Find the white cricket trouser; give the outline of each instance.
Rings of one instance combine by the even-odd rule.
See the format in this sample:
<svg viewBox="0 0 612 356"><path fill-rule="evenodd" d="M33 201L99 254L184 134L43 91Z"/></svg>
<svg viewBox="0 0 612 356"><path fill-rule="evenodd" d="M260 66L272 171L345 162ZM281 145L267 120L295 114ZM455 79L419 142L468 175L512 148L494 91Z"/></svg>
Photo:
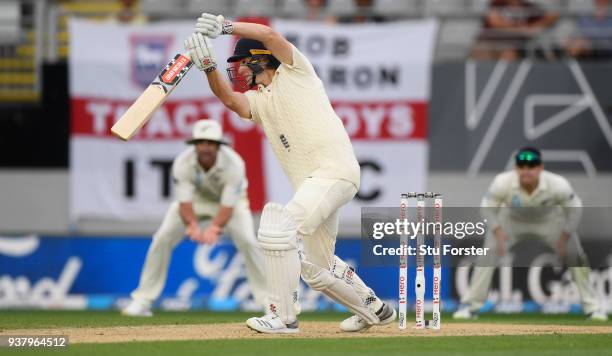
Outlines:
<svg viewBox="0 0 612 356"><path fill-rule="evenodd" d="M527 239L539 239L556 251L556 244L560 236L563 225L561 216L554 216L545 221L532 222L516 221L506 215L500 216L500 224L502 229L510 239L506 244L504 250L507 254L514 244ZM492 254L482 258L474 269L467 292L461 298L461 304L469 304L470 310L475 311L481 308L486 300L496 267L484 267L488 266L494 266L494 262L497 258L497 240L492 231L487 231L484 247L489 247ZM579 240L578 235L574 233L567 243L566 252L568 264L576 267L569 267L572 279L578 289L584 312L588 314L599 309L599 300L596 290L589 284L589 275L591 271Z"/></svg>
<svg viewBox="0 0 612 356"><path fill-rule="evenodd" d="M185 236L185 227L180 216L179 203L175 201L169 208L161 225L154 235L146 257L138 288L131 293L132 298L151 305L160 295L166 282L172 251ZM257 303L262 306L266 306L265 297L265 284L263 255L256 241L252 216L247 201L239 203L235 206L231 217L224 229L231 237L235 245L244 258L247 274L247 279Z"/></svg>
<svg viewBox="0 0 612 356"><path fill-rule="evenodd" d="M285 207L292 215L298 225L298 236L301 242L301 253L303 258L320 267L329 270L334 266L335 246L339 222L338 209L353 199L358 189L353 183L342 179L336 179L312 177L306 179L300 186L291 200ZM371 307L375 312L383 305L375 296L373 292L355 273L353 277L353 285L357 293L366 305L374 303Z"/></svg>

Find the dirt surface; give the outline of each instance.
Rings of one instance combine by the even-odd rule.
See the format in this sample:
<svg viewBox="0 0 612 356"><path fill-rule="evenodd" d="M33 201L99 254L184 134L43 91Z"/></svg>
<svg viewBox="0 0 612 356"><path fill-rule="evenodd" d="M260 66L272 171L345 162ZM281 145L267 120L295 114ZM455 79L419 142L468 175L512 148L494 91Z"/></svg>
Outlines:
<svg viewBox="0 0 612 356"><path fill-rule="evenodd" d="M375 327L365 332L355 333L346 333L339 331L338 322L302 322L300 326L301 333L293 335L266 335L257 333L249 329L242 323L183 325L120 326L116 327L84 328L65 328L6 330L0 331L0 335L68 335L70 343L109 343L139 341L185 340L240 339L271 338L286 337L297 338L335 338L368 337L421 336L433 337L446 336L481 336L514 335L569 334L597 334L612 333L612 325L600 326L529 325L521 324L454 323L444 325L440 331L407 329L403 331L398 330L397 323L382 327Z"/></svg>

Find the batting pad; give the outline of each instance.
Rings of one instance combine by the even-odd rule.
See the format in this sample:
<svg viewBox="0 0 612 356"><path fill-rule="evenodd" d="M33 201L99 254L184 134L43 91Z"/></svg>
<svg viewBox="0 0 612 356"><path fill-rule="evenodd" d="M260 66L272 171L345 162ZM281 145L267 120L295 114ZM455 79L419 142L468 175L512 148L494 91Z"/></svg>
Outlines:
<svg viewBox="0 0 612 356"><path fill-rule="evenodd" d="M281 317L285 324L290 324L296 320L296 312L294 306L297 296L296 291L299 283L301 268L298 252L297 233L297 224L291 215L286 211L282 205L275 203L269 203L265 205L261 217L260 226L258 232L258 241L264 255L268 294L270 311Z"/></svg>

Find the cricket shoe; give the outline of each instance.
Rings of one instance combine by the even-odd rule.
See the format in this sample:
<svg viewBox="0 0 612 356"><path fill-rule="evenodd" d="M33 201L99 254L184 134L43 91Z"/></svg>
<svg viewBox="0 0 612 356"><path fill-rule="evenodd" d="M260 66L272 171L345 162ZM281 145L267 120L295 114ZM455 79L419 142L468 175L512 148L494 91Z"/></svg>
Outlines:
<svg viewBox="0 0 612 356"><path fill-rule="evenodd" d="M137 300L132 300L128 306L121 310L121 314L125 316L136 317L152 317L153 314L148 304Z"/></svg>
<svg viewBox="0 0 612 356"><path fill-rule="evenodd" d="M608 315L602 311L597 311L590 313L587 319L589 321L604 322L608 321Z"/></svg>
<svg viewBox="0 0 612 356"><path fill-rule="evenodd" d="M341 330L347 332L355 332L364 331L368 329L373 326L357 315L354 315L341 322L340 327ZM396 312L394 308L383 302L383 306L375 313L379 318L380 322L375 325L386 325L394 321L396 317Z"/></svg>
<svg viewBox="0 0 612 356"><path fill-rule="evenodd" d="M460 320L473 320L478 318L478 314L470 310L469 306L463 306L458 309L453 315L453 319Z"/></svg>
<svg viewBox="0 0 612 356"><path fill-rule="evenodd" d="M246 322L247 326L252 329L256 331L261 333L272 334L291 334L300 332L298 326L299 324L297 320L290 324L286 324L282 321L280 317L274 314L268 314L261 317L255 317L249 318Z"/></svg>

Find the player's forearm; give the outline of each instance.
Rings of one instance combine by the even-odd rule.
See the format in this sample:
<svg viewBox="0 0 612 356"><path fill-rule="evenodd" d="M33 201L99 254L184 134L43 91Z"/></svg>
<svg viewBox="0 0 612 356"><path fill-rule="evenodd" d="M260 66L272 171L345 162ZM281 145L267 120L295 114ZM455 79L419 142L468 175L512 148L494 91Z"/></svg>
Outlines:
<svg viewBox="0 0 612 356"><path fill-rule="evenodd" d="M233 207L221 206L218 213L216 215L213 219L212 223L222 228L227 224L231 217L233 212Z"/></svg>
<svg viewBox="0 0 612 356"><path fill-rule="evenodd" d="M234 30L232 34L238 36L247 38L257 40L261 42L265 45L274 38L276 32L268 26L263 25L254 23L240 22L234 22Z"/></svg>
<svg viewBox="0 0 612 356"><path fill-rule="evenodd" d="M233 95L233 90L229 83L226 81L218 70L215 70L210 72L206 73L207 78L211 89L214 95L218 97L227 107L231 103Z"/></svg>
<svg viewBox="0 0 612 356"><path fill-rule="evenodd" d="M215 96L217 96L226 107L236 113L241 117L247 119L251 118L250 107L248 101L244 95L244 94L238 92L234 92L230 85L217 70L215 70L208 73L207 74L209 85Z"/></svg>
<svg viewBox="0 0 612 356"><path fill-rule="evenodd" d="M179 206L179 210L181 218L185 226L189 226L191 224L197 224L198 220L193 208L193 206L191 202L181 202Z"/></svg>
<svg viewBox="0 0 612 356"><path fill-rule="evenodd" d="M501 226L497 226L493 231L493 235L495 236L498 245L503 245L507 239L507 236Z"/></svg>
<svg viewBox="0 0 612 356"><path fill-rule="evenodd" d="M282 63L289 64L293 64L293 46L279 33L268 26L252 23L239 22L234 24L234 30L233 34L241 37L253 39L262 42L266 49L270 50L276 59L277 59Z"/></svg>

